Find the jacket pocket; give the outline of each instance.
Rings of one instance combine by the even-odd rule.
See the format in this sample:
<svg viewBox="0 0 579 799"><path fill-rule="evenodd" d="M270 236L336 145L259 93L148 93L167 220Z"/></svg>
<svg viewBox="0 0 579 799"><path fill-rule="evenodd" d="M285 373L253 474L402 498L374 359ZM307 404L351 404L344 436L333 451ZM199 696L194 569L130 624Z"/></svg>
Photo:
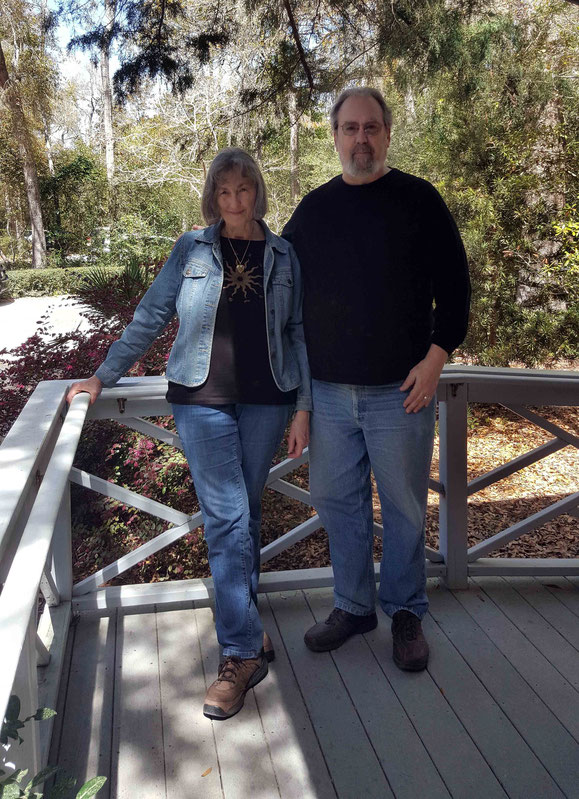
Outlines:
<svg viewBox="0 0 579 799"><path fill-rule="evenodd" d="M286 287L293 288L294 282L291 270L275 272L271 279L272 285L277 285Z"/></svg>
<svg viewBox="0 0 579 799"><path fill-rule="evenodd" d="M203 278L207 276L209 271L209 266L200 261L190 260L184 267L182 273L183 278Z"/></svg>

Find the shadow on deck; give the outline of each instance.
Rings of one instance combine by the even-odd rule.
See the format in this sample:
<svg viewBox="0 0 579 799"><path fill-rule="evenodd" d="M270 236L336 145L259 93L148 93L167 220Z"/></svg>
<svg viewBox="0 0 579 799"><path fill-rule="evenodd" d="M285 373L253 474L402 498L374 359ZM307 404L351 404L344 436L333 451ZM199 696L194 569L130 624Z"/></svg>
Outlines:
<svg viewBox="0 0 579 799"><path fill-rule="evenodd" d="M352 639L335 653L313 654L303 644L303 631L332 607L331 591L323 589L263 595L261 612L277 653L267 678L248 695L242 713L227 722L209 722L200 712L206 685L215 678L218 656L211 609L183 603L176 609L131 614L122 610L82 614L71 630L50 759L83 780L101 773L109 778L99 797L138 799L237 797L300 797L394 797L408 799L448 797L579 798L579 577L484 577L473 580L469 591L448 591L436 580L429 580L430 611L423 624L432 649L428 670L420 674L402 673L392 663L389 621L382 613L377 631Z"/></svg>

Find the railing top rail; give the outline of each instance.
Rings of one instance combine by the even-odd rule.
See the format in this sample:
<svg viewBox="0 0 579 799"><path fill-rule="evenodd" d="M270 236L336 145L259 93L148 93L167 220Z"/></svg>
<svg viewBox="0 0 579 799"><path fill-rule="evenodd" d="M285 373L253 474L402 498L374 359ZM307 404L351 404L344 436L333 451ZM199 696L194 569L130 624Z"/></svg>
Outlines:
<svg viewBox="0 0 579 799"><path fill-rule="evenodd" d="M15 525L31 492L35 493L40 477L46 466L49 455L46 451L57 434L63 418L64 396L67 381L44 381L37 386L23 410L0 446L0 471L2 475L0 494L0 564L10 542Z"/></svg>
<svg viewBox="0 0 579 799"><path fill-rule="evenodd" d="M88 394L75 397L61 428L48 466L11 564L0 598L0 651L2 655L0 662L0 712L3 718L12 687L31 614L36 605L41 577L48 555L61 500L68 483L70 471L82 429L89 402Z"/></svg>
<svg viewBox="0 0 579 799"><path fill-rule="evenodd" d="M551 382L561 383L562 381L570 385L579 387L579 371L563 370L532 369L509 367L487 367L453 364L449 364L444 367L441 377L441 383L450 383L455 382L457 377L461 377L461 382L472 383L484 383L503 382L507 381L514 385L520 384L525 385L538 381L542 383Z"/></svg>

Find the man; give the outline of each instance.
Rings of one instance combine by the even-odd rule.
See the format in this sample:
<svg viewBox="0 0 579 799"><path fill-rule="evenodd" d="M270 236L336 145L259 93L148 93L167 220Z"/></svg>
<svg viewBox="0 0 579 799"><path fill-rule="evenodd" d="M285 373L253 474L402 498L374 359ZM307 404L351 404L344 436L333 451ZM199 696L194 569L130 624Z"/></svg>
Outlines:
<svg viewBox="0 0 579 799"><path fill-rule="evenodd" d="M339 648L352 634L370 631L378 625L375 610L376 588L373 564L373 520L370 472L374 473L381 503L384 532L378 599L383 610L392 617L393 655L397 667L416 671L426 668L429 653L420 622L427 609L424 545L424 526L435 417L435 391L444 363L466 334L470 286L464 249L454 221L439 194L429 182L385 165L390 139L391 113L380 93L367 87L344 90L330 112L334 141L344 172L305 196L283 231L299 255L304 281L304 328L313 381L313 407L310 452L310 487L313 502L328 533L334 576L334 609L327 619L306 631L305 644L315 652Z"/></svg>

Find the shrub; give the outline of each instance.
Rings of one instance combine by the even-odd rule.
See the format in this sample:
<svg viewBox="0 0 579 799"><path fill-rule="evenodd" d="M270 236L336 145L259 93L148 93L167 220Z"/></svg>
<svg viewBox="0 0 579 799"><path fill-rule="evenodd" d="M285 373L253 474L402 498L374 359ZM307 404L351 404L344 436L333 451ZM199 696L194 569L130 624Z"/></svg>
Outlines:
<svg viewBox="0 0 579 799"><path fill-rule="evenodd" d="M12 269L8 271L9 282L6 294L14 298L34 296L52 296L62 294L74 294L79 293L85 281L88 269L82 267L73 267L71 268L20 269ZM102 268L112 275L118 274L122 269L108 266Z"/></svg>

